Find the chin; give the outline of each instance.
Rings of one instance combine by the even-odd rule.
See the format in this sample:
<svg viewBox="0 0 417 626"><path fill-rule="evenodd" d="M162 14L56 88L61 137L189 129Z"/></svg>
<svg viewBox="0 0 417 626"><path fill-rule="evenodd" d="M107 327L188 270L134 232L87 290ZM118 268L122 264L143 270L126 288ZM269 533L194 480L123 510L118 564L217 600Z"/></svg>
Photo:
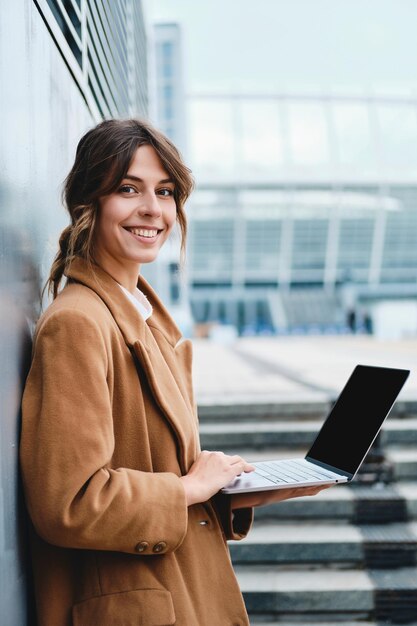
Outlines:
<svg viewBox="0 0 417 626"><path fill-rule="evenodd" d="M154 253L152 254L144 255L137 259L136 260L137 263L141 265L144 264L148 264L154 262L158 257L158 253Z"/></svg>

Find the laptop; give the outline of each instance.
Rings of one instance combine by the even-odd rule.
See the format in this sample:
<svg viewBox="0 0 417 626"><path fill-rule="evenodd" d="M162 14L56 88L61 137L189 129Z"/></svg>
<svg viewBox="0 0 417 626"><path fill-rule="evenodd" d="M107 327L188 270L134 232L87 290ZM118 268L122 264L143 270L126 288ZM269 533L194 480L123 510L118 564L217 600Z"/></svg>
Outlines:
<svg viewBox="0 0 417 626"><path fill-rule="evenodd" d="M257 469L253 472L240 475L222 489L223 493L229 494L278 489L299 486L309 486L351 482L354 478L379 432L411 370L358 364L354 369L337 399L327 416L314 441L304 458L293 458L250 463Z"/></svg>

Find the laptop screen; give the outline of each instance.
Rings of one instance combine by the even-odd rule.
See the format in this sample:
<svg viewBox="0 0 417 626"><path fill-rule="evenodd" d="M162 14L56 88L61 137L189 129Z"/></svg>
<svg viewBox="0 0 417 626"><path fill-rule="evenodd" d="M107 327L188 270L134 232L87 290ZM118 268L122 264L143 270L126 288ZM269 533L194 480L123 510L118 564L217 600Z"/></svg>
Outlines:
<svg viewBox="0 0 417 626"><path fill-rule="evenodd" d="M361 365L357 365L354 370L325 421L306 457L338 468L351 474L355 474L375 438L406 380L410 370Z"/></svg>

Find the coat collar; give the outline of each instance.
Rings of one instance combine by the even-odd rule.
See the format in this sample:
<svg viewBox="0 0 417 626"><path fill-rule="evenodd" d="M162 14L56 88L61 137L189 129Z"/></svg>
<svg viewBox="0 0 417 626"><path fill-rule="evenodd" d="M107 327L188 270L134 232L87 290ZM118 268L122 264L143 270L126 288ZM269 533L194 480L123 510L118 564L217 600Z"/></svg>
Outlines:
<svg viewBox="0 0 417 626"><path fill-rule="evenodd" d="M89 265L83 258L76 257L65 274L69 278L85 285L97 293L107 306L123 334L126 344L131 347L139 340L147 347L146 334L146 324L155 328L164 335L166 340L174 347L182 337L181 332L173 321L168 312L155 292L149 284L142 276L138 277L137 287L144 293L153 307L153 312L147 323L136 309L128 300L113 277L96 264Z"/></svg>

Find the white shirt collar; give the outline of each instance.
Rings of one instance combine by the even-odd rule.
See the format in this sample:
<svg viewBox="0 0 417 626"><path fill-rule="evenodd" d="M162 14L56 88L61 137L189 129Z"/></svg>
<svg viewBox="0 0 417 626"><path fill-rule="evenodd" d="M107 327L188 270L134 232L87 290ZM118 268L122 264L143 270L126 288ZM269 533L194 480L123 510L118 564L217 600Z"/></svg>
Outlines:
<svg viewBox="0 0 417 626"><path fill-rule="evenodd" d="M119 284L120 287L130 301L136 308L143 318L145 320L151 316L153 311L152 306L144 294L136 286L134 294L130 292L123 286Z"/></svg>

